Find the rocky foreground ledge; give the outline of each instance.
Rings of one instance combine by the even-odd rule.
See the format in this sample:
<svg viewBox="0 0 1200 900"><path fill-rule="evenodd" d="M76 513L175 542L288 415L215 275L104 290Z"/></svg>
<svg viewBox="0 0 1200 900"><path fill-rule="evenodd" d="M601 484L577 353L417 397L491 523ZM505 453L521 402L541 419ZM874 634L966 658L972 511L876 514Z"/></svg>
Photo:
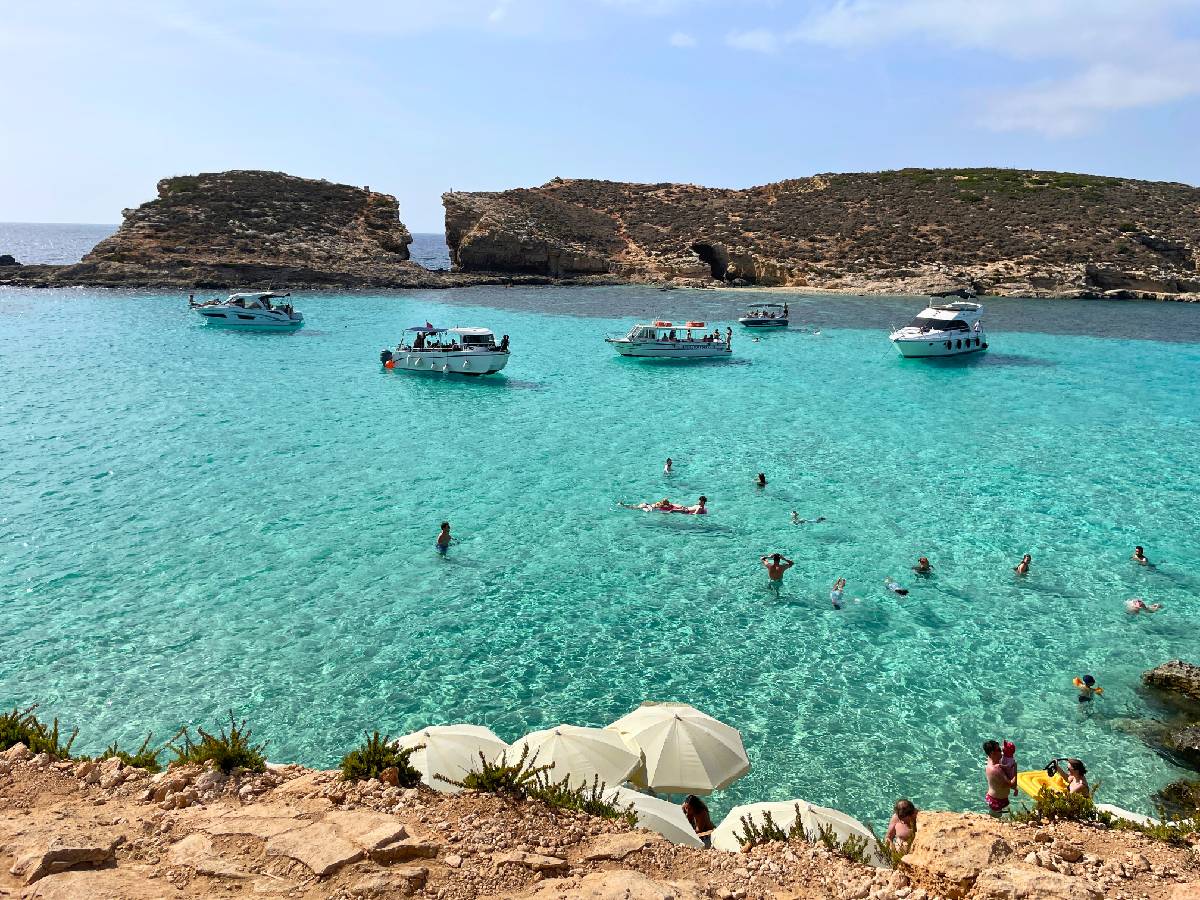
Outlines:
<svg viewBox="0 0 1200 900"><path fill-rule="evenodd" d="M33 755L20 743L0 756L0 896L62 900L142 900L165 897L422 898L453 900L498 897L532 900L901 900L964 898L974 900L1090 900L1132 898L1183 900L1200 896L1200 857L1194 848L1172 848L1139 835L1063 823L1038 827L997 822L980 815L921 812L917 842L895 871L865 867L800 841L768 843L742 855L677 847L651 833L586 814L471 792L449 795L385 785L379 781L346 782L336 773L271 765L264 774L224 773L210 766L178 766L153 776L116 758L78 763Z"/></svg>
<svg viewBox="0 0 1200 900"><path fill-rule="evenodd" d="M1187 185L1051 172L998 169L906 169L879 173L825 174L736 191L685 184L638 184L579 179L555 179L539 187L493 192L453 192L443 195L451 259L461 271L530 273L553 276L615 274L633 281L665 281L695 286L719 284L795 287L861 294L931 294L959 290L995 295L1087 298L1200 300L1200 190Z"/></svg>

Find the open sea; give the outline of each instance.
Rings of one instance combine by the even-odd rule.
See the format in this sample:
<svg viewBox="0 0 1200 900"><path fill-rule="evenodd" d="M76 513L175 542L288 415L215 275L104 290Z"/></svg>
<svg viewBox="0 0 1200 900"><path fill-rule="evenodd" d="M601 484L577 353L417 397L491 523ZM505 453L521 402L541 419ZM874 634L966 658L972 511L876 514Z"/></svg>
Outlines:
<svg viewBox="0 0 1200 900"><path fill-rule="evenodd" d="M294 296L308 323L295 335L233 333L201 326L181 295L93 290L0 290L0 703L34 703L80 730L79 750L170 736L183 722L212 726L231 708L249 719L273 759L330 767L370 728L397 735L431 722L485 723L507 740L561 722L603 726L647 699L687 701L741 729L755 768L714 804L802 797L883 825L897 796L930 808L983 809L982 740L1012 738L1022 770L1068 754L1083 757L1104 801L1148 812L1152 790L1182 775L1141 740L1151 708L1139 690L1139 673L1173 657L1197 657L1200 620L1200 305L986 300L990 353L954 361L902 361L885 335L921 308L921 299L791 296L793 328L758 340L735 325L734 360L690 366L619 359L600 339L650 314L730 323L753 293L545 287ZM424 320L486 326L512 337L513 359L500 376L463 380L382 370L377 353ZM712 513L703 519L619 509L617 500L691 502L704 493ZM769 588L758 556L778 550L797 561L778 594ZM1076 703L1071 677L1092 672L1106 694L1088 707ZM1136 595L1165 605L1157 615L1128 615L1123 602ZM458 540L445 560L432 547L444 518ZM831 609L828 588L839 575L848 579L846 610ZM909 570L919 554L931 557L936 574L920 579ZM1142 569L1128 560L1139 542L1156 566ZM904 598L883 589L887 575L912 589ZM1027 578L1011 571L1024 552L1034 556Z"/></svg>

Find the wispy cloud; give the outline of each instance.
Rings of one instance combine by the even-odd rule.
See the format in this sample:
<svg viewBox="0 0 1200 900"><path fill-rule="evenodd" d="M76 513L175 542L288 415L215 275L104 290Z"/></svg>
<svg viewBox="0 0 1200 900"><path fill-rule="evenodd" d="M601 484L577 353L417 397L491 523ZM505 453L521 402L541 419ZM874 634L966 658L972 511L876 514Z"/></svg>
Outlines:
<svg viewBox="0 0 1200 900"><path fill-rule="evenodd" d="M993 87L981 97L979 124L997 131L1032 131L1057 137L1079 134L1093 128L1107 112L1154 107L1200 94L1200 42L1179 37L1178 18L1196 10L1196 0L972 0L838 0L813 13L796 27L778 33L757 29L730 36L729 44L739 49L773 52L783 46L803 43L852 52L892 46L928 51L985 54L1025 62L1040 62L1066 72L1059 77Z"/></svg>
<svg viewBox="0 0 1200 900"><path fill-rule="evenodd" d="M697 46L697 39L691 34L677 31L671 34L668 39L670 46L681 48L689 48Z"/></svg>
<svg viewBox="0 0 1200 900"><path fill-rule="evenodd" d="M725 37L727 45L739 50L770 54L778 51L782 43L780 36L766 29L754 29L750 30L732 32Z"/></svg>

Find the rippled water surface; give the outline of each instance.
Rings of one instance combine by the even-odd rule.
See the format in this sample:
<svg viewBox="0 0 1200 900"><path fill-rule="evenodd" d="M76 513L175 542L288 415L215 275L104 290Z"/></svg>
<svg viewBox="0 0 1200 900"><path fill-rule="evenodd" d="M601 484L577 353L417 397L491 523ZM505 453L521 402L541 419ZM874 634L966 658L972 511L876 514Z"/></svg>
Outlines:
<svg viewBox="0 0 1200 900"><path fill-rule="evenodd" d="M486 723L507 739L562 721L603 726L645 699L685 699L742 729L755 769L717 802L805 797L881 823L897 795L934 807L980 808L982 739L1012 737L1023 769L1067 753L1083 756L1111 803L1147 810L1149 792L1180 774L1142 744L1139 672L1173 656L1196 656L1200 605L1200 505L1194 470L1200 430L1200 307L990 300L991 353L953 362L901 361L886 343L886 326L912 315L919 300L796 297L793 329L755 341L735 330L733 362L685 366L618 359L599 339L641 311L729 320L745 294L542 288L295 297L309 324L294 336L205 330L173 295L0 290L0 603L0 702L37 701L83 731L85 749L217 719L230 705L250 718L275 759L331 766L365 728L400 733L437 721ZM377 355L404 327L423 321L485 325L512 336L514 359L501 376L462 381L381 370ZM616 500L693 500L707 494L713 513L704 519L619 510ZM757 557L777 548L797 561L780 593L769 590ZM1081 711L1069 681L1092 671L1106 696ZM448 518L459 541L445 560L432 551L439 521ZM1122 602L1135 595L1166 604L1157 616L1128 616ZM849 608L834 612L827 591L836 576L848 578ZM918 554L931 556L937 574L922 581L909 569ZM1127 561L1132 544L1144 543L1156 569ZM882 589L889 574L912 589L904 599ZM1024 551L1035 559L1028 578L1011 571ZM790 511L825 522L792 526Z"/></svg>

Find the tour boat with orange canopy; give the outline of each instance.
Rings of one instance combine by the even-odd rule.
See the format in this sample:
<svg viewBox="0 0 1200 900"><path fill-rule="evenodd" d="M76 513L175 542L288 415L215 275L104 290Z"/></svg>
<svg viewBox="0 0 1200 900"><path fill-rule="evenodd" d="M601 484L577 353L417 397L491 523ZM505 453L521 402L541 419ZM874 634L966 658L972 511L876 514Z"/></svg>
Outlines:
<svg viewBox="0 0 1200 900"><path fill-rule="evenodd" d="M731 353L731 330L727 328L723 334L718 326L711 328L705 321L693 320L677 323L664 320L656 320L650 323L640 323L633 326L625 335L609 335L604 339L622 356L645 358L670 359L706 359L728 357Z"/></svg>

